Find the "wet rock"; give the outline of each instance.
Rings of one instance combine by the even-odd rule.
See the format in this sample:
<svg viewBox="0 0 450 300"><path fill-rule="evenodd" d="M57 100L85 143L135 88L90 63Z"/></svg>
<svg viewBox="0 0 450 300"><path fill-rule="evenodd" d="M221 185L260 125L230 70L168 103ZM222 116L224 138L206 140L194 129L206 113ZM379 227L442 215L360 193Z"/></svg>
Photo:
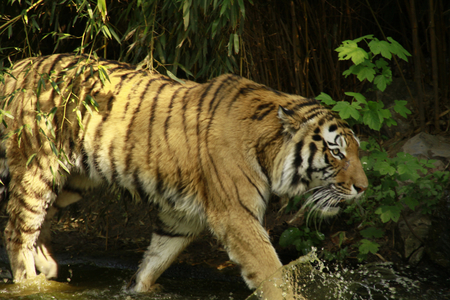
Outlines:
<svg viewBox="0 0 450 300"><path fill-rule="evenodd" d="M450 267L450 192L447 192L447 195L441 200L439 204L439 208L434 212L432 220L432 225L430 231L429 238L426 247L426 252L432 261L445 268L448 270Z"/></svg>
<svg viewBox="0 0 450 300"><path fill-rule="evenodd" d="M419 211L413 212L404 218L400 219L397 225L398 232L400 236L399 251L408 262L413 265L417 264L422 258L424 253L425 248L425 244L430 231L431 223L429 216L423 214Z"/></svg>

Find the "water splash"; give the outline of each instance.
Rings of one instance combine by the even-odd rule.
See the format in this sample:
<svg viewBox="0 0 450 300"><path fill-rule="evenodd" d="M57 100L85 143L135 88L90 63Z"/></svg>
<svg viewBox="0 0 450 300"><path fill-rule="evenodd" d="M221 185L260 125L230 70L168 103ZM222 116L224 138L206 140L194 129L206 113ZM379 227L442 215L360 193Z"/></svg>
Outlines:
<svg viewBox="0 0 450 300"><path fill-rule="evenodd" d="M314 249L311 253L296 260L281 269L284 275L285 284L280 288L280 299L285 299L281 295L287 291L281 288L292 287L293 296L286 296L286 299L331 300L337 299L342 300L366 300L397 299L401 300L438 299L446 299L447 294L443 295L440 291L424 290L421 286L421 282L404 276L395 270L392 263L371 263L360 266L354 269L337 265L330 267L327 266L318 258ZM246 300L251 300L258 299L256 295L261 294L260 288Z"/></svg>

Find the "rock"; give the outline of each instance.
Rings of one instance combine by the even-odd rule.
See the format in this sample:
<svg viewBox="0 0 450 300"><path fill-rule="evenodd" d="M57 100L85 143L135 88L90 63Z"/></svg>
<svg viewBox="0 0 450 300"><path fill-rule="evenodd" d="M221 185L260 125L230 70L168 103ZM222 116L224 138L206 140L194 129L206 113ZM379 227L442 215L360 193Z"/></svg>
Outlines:
<svg viewBox="0 0 450 300"><path fill-rule="evenodd" d="M432 224L430 232L428 241L426 247L426 252L432 261L445 268L450 269L450 193L446 193L448 194L440 201L439 205L439 209L435 210L433 214Z"/></svg>
<svg viewBox="0 0 450 300"><path fill-rule="evenodd" d="M450 160L450 139L438 136L434 136L426 133L421 132L406 142L402 147L402 151L410 154L416 157L421 158L434 159L440 160L444 163L438 165L443 168L445 168L445 166Z"/></svg>
<svg viewBox="0 0 450 300"><path fill-rule="evenodd" d="M419 211L417 212L413 212L409 215L405 217L406 221L403 218L398 221L397 227L400 237L400 252L403 256L403 257L409 261L409 263L414 265L418 263L423 256L424 250L424 242L427 238L430 230L431 225L431 221L428 215L424 215Z"/></svg>

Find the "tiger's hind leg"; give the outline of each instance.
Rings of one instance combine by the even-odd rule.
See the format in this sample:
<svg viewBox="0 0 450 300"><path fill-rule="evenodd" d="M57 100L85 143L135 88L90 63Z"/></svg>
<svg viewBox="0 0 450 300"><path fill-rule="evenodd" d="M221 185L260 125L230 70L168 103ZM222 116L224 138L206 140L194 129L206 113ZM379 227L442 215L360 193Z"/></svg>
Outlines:
<svg viewBox="0 0 450 300"><path fill-rule="evenodd" d="M184 249L195 239L198 234L202 232L204 227L201 222L193 221L189 221L188 218L182 218L160 213L159 216L159 221L157 225L157 229L153 231L151 242L146 252L137 272L133 277L128 287L131 292L153 292L160 287L154 283L160 276L173 262Z"/></svg>
<svg viewBox="0 0 450 300"><path fill-rule="evenodd" d="M194 237L172 236L162 235L153 232L151 243L146 252L137 272L133 277L129 287L130 291L139 293L156 291L160 287L154 283L160 276L172 263L181 252L193 241Z"/></svg>
<svg viewBox="0 0 450 300"><path fill-rule="evenodd" d="M7 209L9 216L9 220L6 226L4 237L14 279L15 282L19 282L24 279L36 277L36 272L34 256L36 244L42 228L48 209L56 198L56 194L53 188L53 176L50 170L51 161L47 161L38 163L34 163L27 167L19 158L16 162L13 158L10 163L11 180L9 184L9 199ZM40 167L41 164L46 166L45 170ZM53 171L59 168L53 165Z"/></svg>
<svg viewBox="0 0 450 300"><path fill-rule="evenodd" d="M58 265L52 256L50 251L51 237L51 220L58 211L63 208L82 199L80 193L63 190L58 196L52 206L49 208L43 224L41 228L41 231L35 247L34 246L33 253L34 259L37 270L45 275L47 279L52 278L56 278L58 274Z"/></svg>

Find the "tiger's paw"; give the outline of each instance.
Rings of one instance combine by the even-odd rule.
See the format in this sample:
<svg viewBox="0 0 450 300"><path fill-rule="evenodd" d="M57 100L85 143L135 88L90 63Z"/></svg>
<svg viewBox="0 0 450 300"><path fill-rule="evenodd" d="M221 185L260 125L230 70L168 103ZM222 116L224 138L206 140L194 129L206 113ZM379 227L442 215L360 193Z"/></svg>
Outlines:
<svg viewBox="0 0 450 300"><path fill-rule="evenodd" d="M133 276L126 288L128 292L133 293L161 293L164 289L162 285L158 284L152 284L154 285L143 283L142 281L140 282L136 282L136 280L135 276Z"/></svg>

